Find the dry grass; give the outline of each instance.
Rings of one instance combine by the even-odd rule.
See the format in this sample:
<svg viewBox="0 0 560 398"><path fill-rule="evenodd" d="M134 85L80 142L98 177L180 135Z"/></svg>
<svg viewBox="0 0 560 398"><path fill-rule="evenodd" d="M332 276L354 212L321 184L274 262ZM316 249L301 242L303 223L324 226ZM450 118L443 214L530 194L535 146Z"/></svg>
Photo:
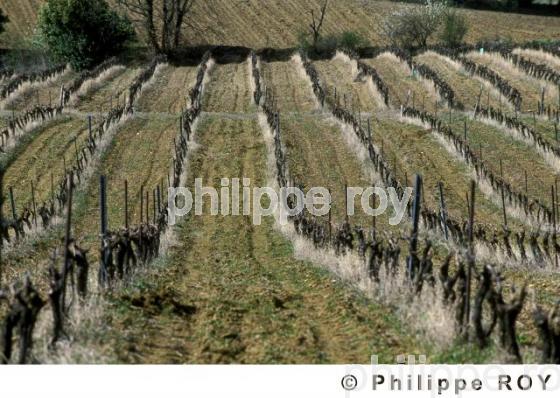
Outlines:
<svg viewBox="0 0 560 398"><path fill-rule="evenodd" d="M554 70L558 73L560 73L560 57L554 56L553 54L539 50L526 49L516 48L512 52L539 64L544 64Z"/></svg>
<svg viewBox="0 0 560 398"><path fill-rule="evenodd" d="M144 192L149 192L150 210L150 220L152 216L152 190L163 182L165 191L167 187L167 176L171 166L173 147L173 140L178 133L178 118L165 116L145 118L140 116L136 116L125 124L121 125L111 146L102 160L95 175L107 175L108 218L110 229L118 229L124 226L124 181L128 180L129 192L129 219L131 224L139 223L140 219L140 189L144 186ZM98 243L99 220L98 195L98 178L93 178L87 190L83 214L78 214L75 226L75 234L89 247Z"/></svg>
<svg viewBox="0 0 560 398"><path fill-rule="evenodd" d="M194 85L198 68L196 67L179 67L167 66L162 68L154 79L152 85L145 90L137 103L136 108L142 112L164 112L178 114L181 110L191 105L188 102L188 96L190 88Z"/></svg>
<svg viewBox="0 0 560 398"><path fill-rule="evenodd" d="M528 175L528 196L549 206L550 200L550 190L558 175L554 168L549 165L547 161L540 156L534 148L508 135L499 128L479 121L469 120L467 124L467 139L473 150L479 152L482 148L482 159L496 176L500 176L500 161L502 162L503 178L518 191L525 192L524 170ZM464 116L452 114L451 125L456 134L462 134L464 127ZM449 124L449 117L441 115L444 122Z"/></svg>
<svg viewBox="0 0 560 398"><path fill-rule="evenodd" d="M467 58L477 63L487 66L506 80L521 93L523 100L521 107L523 112L527 112L536 111L538 102L541 98L541 90L545 87L545 104L557 104L558 98L558 88L548 82L530 77L500 55L496 53L489 53L481 54L477 52L472 52L467 54Z"/></svg>
<svg viewBox="0 0 560 398"><path fill-rule="evenodd" d="M123 103L127 100L129 87L137 76L141 73L142 69L130 67L131 68L121 69L115 74L106 79L99 85L94 85L93 89L89 90L87 94L80 98L76 99L76 103L75 108L80 111L85 112L95 112L106 111L111 108L111 104L115 106L119 103Z"/></svg>
<svg viewBox="0 0 560 398"><path fill-rule="evenodd" d="M120 73L124 72L125 67L121 65L116 65L107 69L97 76L93 78L85 80L77 91L71 95L68 106L74 106L80 99L85 98L91 93L95 90L99 89L105 82L105 81L113 78Z"/></svg>
<svg viewBox="0 0 560 398"><path fill-rule="evenodd" d="M358 74L356 62L351 60L346 56L339 54L330 61L316 61L314 64L321 77L321 81L325 83L329 96L334 97L334 88L336 87L337 91L337 95L340 99L340 103L344 104L345 97L349 108L365 112L374 112L384 108L383 104L383 100L374 88L371 79L364 78L360 81L355 80Z"/></svg>
<svg viewBox="0 0 560 398"><path fill-rule="evenodd" d="M209 2L200 2L194 5L192 22L193 28L186 31L184 42L189 45L206 44L240 45L257 48L294 46L297 42L297 34L307 26L309 18L309 10L319 8L321 0L252 0L236 3L224 0ZM465 14L471 28L468 33L466 39L469 43L474 43L482 39L509 38L515 41L526 41L545 38L554 39L560 38L560 30L557 18L519 14L469 10L464 10ZM330 12L325 21L324 30L326 34L338 33L349 30L358 31L372 43L383 45L387 44L381 33L381 22L389 12L409 6L405 4L375 0L339 0L331 4ZM45 0L0 0L0 7L6 11L11 20L0 43L14 46L21 43L22 37L28 37L32 34L39 6Z"/></svg>
<svg viewBox="0 0 560 398"><path fill-rule="evenodd" d="M426 205L433 210L439 209L439 191L437 185L439 181L443 182L445 200L448 214L456 219L463 220L467 219L468 213L466 202L466 194L469 190L470 178L470 170L458 159L447 152L440 141L424 128L388 119L374 120L373 127L374 134L373 139L375 145L387 161L401 182L408 178L407 185L412 186L414 173L422 175L424 190L423 194ZM500 209L477 190L476 222L484 224L495 225L500 225Z"/></svg>
<svg viewBox="0 0 560 398"><path fill-rule="evenodd" d="M271 90L277 101L277 105L281 113L288 112L311 112L316 111L319 106L312 91L305 73L301 74L300 67L295 59L288 62L262 62L261 70L263 83Z"/></svg>
<svg viewBox="0 0 560 398"><path fill-rule="evenodd" d="M251 103L252 93L248 84L249 78L249 70L247 60L241 63L217 64L210 73L210 78L207 87L208 95L203 97L203 109L208 112L217 112L240 113L248 111L249 107Z"/></svg>
<svg viewBox="0 0 560 398"><path fill-rule="evenodd" d="M151 363L339 363L367 361L372 352L378 354L382 361L391 361L400 352L417 352L421 344L410 336L406 336L390 310L367 301L339 279L307 263L294 260L291 245L272 228L273 219L267 218L262 226L252 226L249 216L217 217L207 215L199 217L190 217L179 230L179 245L173 250L164 272L158 272L136 289L132 289L115 302L113 307L115 328L122 331L113 335L120 361ZM218 186L222 177L244 175L260 186L265 184L266 164L265 147L255 120L239 120L206 117L199 127L199 148L191 160L192 172L189 187L196 176L203 176L207 183ZM162 304L163 311L154 306L156 299ZM138 348L135 353L129 349L131 343Z"/></svg>
<svg viewBox="0 0 560 398"><path fill-rule="evenodd" d="M54 188L56 193L58 185L64 175L64 159L66 159L66 165L68 169L75 164L75 151L74 140L79 151L87 138L87 121L65 115L63 118L50 122L30 133L35 136L15 160L7 169L4 181L5 187L13 187L16 205L19 212L26 206L30 206L32 198L31 193L31 183L34 183L36 192L35 197L38 205L51 197L51 174L54 180Z"/></svg>
<svg viewBox="0 0 560 398"><path fill-rule="evenodd" d="M64 72L45 82L37 83L29 85L24 89L18 90L20 91L11 96L6 103L5 109L20 111L24 111L38 105L48 106L49 105L56 106L60 104L60 94L62 86L68 86L74 79L78 77L78 73L68 67Z"/></svg>
<svg viewBox="0 0 560 398"><path fill-rule="evenodd" d="M460 65L449 58L438 54L434 52L429 51L421 54L415 57L416 62L427 64L430 68L439 73L442 78L449 84L455 93L456 99L460 102L468 109L474 109L478 96L482 90L481 101L484 106L488 107L489 105L495 109L513 109L510 103L506 101L496 89L478 78L467 73Z"/></svg>
<svg viewBox="0 0 560 398"><path fill-rule="evenodd" d="M433 88L433 85L426 84L425 80L417 76L413 76L412 72L408 66L391 53L385 52L373 59L363 59L364 62L374 67L389 89L389 102L391 106L398 108L402 105L406 104L408 99L408 104L412 105L414 95L414 103L415 107L428 110L430 112L434 112L436 107L436 102L440 102L437 94Z"/></svg>
<svg viewBox="0 0 560 398"><path fill-rule="evenodd" d="M556 122L547 119L536 116L536 117L525 115L521 115L520 118L525 124L539 133L546 140L551 144L557 146L560 139L560 125L557 125L558 136L558 140L557 139L554 126Z"/></svg>

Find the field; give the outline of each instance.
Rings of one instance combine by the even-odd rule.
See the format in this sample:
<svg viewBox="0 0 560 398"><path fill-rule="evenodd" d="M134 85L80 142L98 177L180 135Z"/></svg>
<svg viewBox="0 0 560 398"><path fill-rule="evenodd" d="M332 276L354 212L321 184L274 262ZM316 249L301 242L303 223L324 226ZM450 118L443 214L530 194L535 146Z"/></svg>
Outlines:
<svg viewBox="0 0 560 398"><path fill-rule="evenodd" d="M540 330L533 318L536 305L550 312L559 298L558 246L560 153L555 118L533 113L544 86L547 104L558 100L558 88L513 66L497 53L464 53L472 62L487 66L520 91L524 101L518 113L490 80L469 74L460 64L434 50L412 54L415 62L429 67L455 93L456 104L449 106L430 77L420 75L389 51L367 59L339 52L331 58L311 58L295 52L279 59L260 51L249 57L214 50L209 58L153 61L145 54L125 60L84 84L56 116L35 116L12 131L7 125L33 107L58 102L61 86L70 85L79 75L70 68L50 80L24 85L2 103L0 128L15 144L0 153L3 231L0 284L16 288L27 275L46 304L37 317L27 363L169 363L320 364L367 363L374 353L384 363L394 363L398 354L427 355L429 363L542 363ZM188 31L189 43L281 48L293 45L310 3L248 0L244 2L197 2L193 29L208 32L203 37ZM307 211L282 223L282 212L276 209L256 223L252 213L235 214L233 204L222 200L235 179L250 179L249 188L327 188L333 200L330 212L315 216ZM471 42L508 31L514 39L560 38L560 28L546 17L463 11L477 21L467 39ZM380 42L379 21L390 10L404 5L386 2L347 0L332 3L337 22L326 23L327 34L357 25L372 41ZM372 216L362 201L355 214L347 215L346 187L368 188L374 186L389 192L389 206L407 198L399 222L394 223L395 209ZM49 267L56 252L59 266L65 253L70 258L67 316L62 323L68 338L49 343L56 320L56 275ZM196 197L197 178L206 189L215 188L221 214L211 214L212 192L203 197L200 215L194 210L171 223L171 209L185 204L172 188L185 187ZM0 7L11 9L6 41L28 33L27 24L35 18L37 2L2 0ZM551 52L528 50L520 45L512 51L558 71L560 57ZM359 61L374 69L388 90L388 106L384 102L372 77L357 70ZM27 220L19 217L53 200L59 208L46 223L37 213ZM480 107L503 111L510 125L473 113L478 97ZM492 313L501 320L484 339L474 333L477 320L486 328ZM524 285L527 293L514 316L495 303L512 304ZM515 325L512 345L499 338L509 321ZM9 318L13 300L0 303L0 323ZM251 206L268 207L273 198L252 196ZM73 169L71 209L65 179ZM483 295L485 270L492 269L487 296ZM470 291L466 290L465 266L473 272ZM477 309L465 316L463 299ZM142 87L136 96L129 94L136 83ZM88 259L88 267L78 261L81 253ZM62 249L66 238L73 251Z"/></svg>
<svg viewBox="0 0 560 398"><path fill-rule="evenodd" d="M307 27L307 20L310 8L317 8L321 2L317 0L308 1L300 0L249 0L235 3L223 1L199 2L194 6L192 28L187 31L184 40L191 45L204 44L243 46L255 48L274 47L278 48L294 46L297 42L298 33ZM466 10L465 14L473 27L467 36L467 40L472 43L482 39L491 39L506 37L516 41L527 41L546 38L553 39L560 39L560 28L553 17L536 16L483 11ZM325 33L333 33L348 30L357 30L373 43L384 44L380 28L380 23L385 15L396 9L407 6L399 3L374 0L343 0L332 2L332 13L336 18L325 20ZM11 21L2 40L9 45L21 45L23 38L31 34L37 16L37 12L42 0L0 0L0 8L8 10Z"/></svg>

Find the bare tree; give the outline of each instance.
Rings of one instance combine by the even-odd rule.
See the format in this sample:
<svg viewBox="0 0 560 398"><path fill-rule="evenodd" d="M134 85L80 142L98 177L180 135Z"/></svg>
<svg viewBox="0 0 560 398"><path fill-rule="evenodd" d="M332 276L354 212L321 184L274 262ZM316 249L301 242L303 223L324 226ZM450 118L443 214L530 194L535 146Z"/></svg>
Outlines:
<svg viewBox="0 0 560 398"><path fill-rule="evenodd" d="M320 15L316 17L314 10L310 10L312 21L309 26L312 32L313 38L313 46L316 47L320 36L320 32L322 28L328 5L328 0L326 0L320 10Z"/></svg>
<svg viewBox="0 0 560 398"><path fill-rule="evenodd" d="M118 4L126 8L136 21L141 23L146 32L150 44L157 53L170 53L178 48L181 40L182 29L186 22L186 17L191 11L195 0L117 0ZM158 27L161 31L158 35Z"/></svg>

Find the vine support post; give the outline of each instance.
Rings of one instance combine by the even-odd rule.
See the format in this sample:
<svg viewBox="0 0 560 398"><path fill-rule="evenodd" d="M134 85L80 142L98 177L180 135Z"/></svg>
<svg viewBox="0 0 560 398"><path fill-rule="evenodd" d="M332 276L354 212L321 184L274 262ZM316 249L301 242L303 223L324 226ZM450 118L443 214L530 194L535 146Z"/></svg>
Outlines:
<svg viewBox="0 0 560 398"><path fill-rule="evenodd" d="M505 195L503 186L502 184L501 193L502 208L504 225L506 228L508 225L506 210L505 197Z"/></svg>
<svg viewBox="0 0 560 398"><path fill-rule="evenodd" d="M106 179L105 175L101 175L99 181L99 188L100 194L99 198L100 202L100 223L101 245L101 258L98 277L100 286L105 287L107 280L108 272L107 268L109 260L109 248L106 247L105 242L106 237L108 228L107 211L106 183Z"/></svg>
<svg viewBox="0 0 560 398"><path fill-rule="evenodd" d="M92 127L92 115L88 115L88 132L90 141L93 140Z"/></svg>
<svg viewBox="0 0 560 398"><path fill-rule="evenodd" d="M64 312L66 313L65 301L66 297L66 289L68 274L70 270L70 258L69 247L71 239L72 206L73 186L73 172L71 171L67 177L67 189L68 193L67 204L67 212L65 228L64 253L62 286L61 305Z"/></svg>
<svg viewBox="0 0 560 398"><path fill-rule="evenodd" d="M140 189L140 224L143 224L143 220L144 202L144 186L142 185Z"/></svg>
<svg viewBox="0 0 560 398"><path fill-rule="evenodd" d="M31 181L31 189L32 199L33 213L33 217L35 228L37 228L37 211L36 207L35 190L34 183L35 182Z"/></svg>
<svg viewBox="0 0 560 398"><path fill-rule="evenodd" d="M149 191L146 191L145 194L146 205L145 208L145 219L147 224L149 224Z"/></svg>
<svg viewBox="0 0 560 398"><path fill-rule="evenodd" d="M10 201L12 213L12 215L14 222L17 218L17 215L14 196L13 189L14 188L10 186L9 189Z"/></svg>
<svg viewBox="0 0 560 398"><path fill-rule="evenodd" d="M472 274L475 264L474 243L473 245L474 226L475 204L475 182L471 180L470 188L469 209L469 217L468 240L469 243L467 259L468 266L467 269L467 276L465 296L465 309L464 328L463 328L465 339L468 340L470 316L470 302L472 278Z"/></svg>
<svg viewBox="0 0 560 398"><path fill-rule="evenodd" d="M0 168L0 220L4 219L3 218L3 207L4 203L3 190L3 184L4 172L3 168ZM3 241L4 237L0 234L0 287L2 284L2 257Z"/></svg>
<svg viewBox="0 0 560 398"><path fill-rule="evenodd" d="M416 270L417 264L417 254L418 238L419 224L421 205L422 193L422 178L418 173L415 177L415 189L414 187L415 194L413 206L413 210L412 231L410 241L410 253L408 259L407 270L408 276L412 282L415 277Z"/></svg>
<svg viewBox="0 0 560 398"><path fill-rule="evenodd" d="M556 233L556 205L555 196L554 185L552 185L551 188L551 205L552 215L551 213L553 228L553 232Z"/></svg>
<svg viewBox="0 0 560 398"><path fill-rule="evenodd" d="M125 178L124 185L124 209L125 215L124 213L125 219L125 229L129 230L128 229L129 227L128 208L128 182Z"/></svg>
<svg viewBox="0 0 560 398"><path fill-rule="evenodd" d="M376 236L376 216L374 213L372 216L372 238L375 242ZM376 207L376 201L377 203L376 197L373 193L372 195L372 209L375 209ZM375 188L375 184L372 184L372 188Z"/></svg>
<svg viewBox="0 0 560 398"><path fill-rule="evenodd" d="M440 199L440 205L441 219L445 236L445 239L448 240L449 238L448 234L447 221L447 214L445 204L443 188L443 184L440 180L440 182L438 182L438 186Z"/></svg>

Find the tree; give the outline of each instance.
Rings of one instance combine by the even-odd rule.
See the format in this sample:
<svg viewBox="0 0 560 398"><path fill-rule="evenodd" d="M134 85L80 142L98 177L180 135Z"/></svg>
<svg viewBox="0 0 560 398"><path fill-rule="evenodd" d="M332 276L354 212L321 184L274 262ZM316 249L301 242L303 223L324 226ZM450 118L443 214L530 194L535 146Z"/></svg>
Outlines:
<svg viewBox="0 0 560 398"><path fill-rule="evenodd" d="M47 46L57 60L70 63L77 70L87 68L122 50L126 42L134 37L134 30L131 21L111 10L105 0L49 0L40 8L38 24L40 38Z"/></svg>
<svg viewBox="0 0 560 398"><path fill-rule="evenodd" d="M116 0L119 4L128 10L130 14L134 16L136 20L142 24L148 37L148 40L153 49L158 53L168 54L178 49L181 41L182 30L187 21L187 17L191 12L195 0ZM157 25L162 30L158 36Z"/></svg>
<svg viewBox="0 0 560 398"><path fill-rule="evenodd" d="M447 8L447 2L440 0L427 0L421 5L407 6L401 10L393 12L383 21L382 30L384 34L392 44L406 48L418 47L422 48L427 46L427 43L430 38L438 29L441 23L444 13Z"/></svg>
<svg viewBox="0 0 560 398"><path fill-rule="evenodd" d="M9 23L9 18L5 15L2 9L0 9L0 34L4 32L5 29L4 26L8 21Z"/></svg>
<svg viewBox="0 0 560 398"><path fill-rule="evenodd" d="M320 35L328 5L328 0L325 0L321 8L318 16L316 16L314 10L310 10L311 18L311 22L309 26L311 30L313 39L313 46L316 47L320 38Z"/></svg>

